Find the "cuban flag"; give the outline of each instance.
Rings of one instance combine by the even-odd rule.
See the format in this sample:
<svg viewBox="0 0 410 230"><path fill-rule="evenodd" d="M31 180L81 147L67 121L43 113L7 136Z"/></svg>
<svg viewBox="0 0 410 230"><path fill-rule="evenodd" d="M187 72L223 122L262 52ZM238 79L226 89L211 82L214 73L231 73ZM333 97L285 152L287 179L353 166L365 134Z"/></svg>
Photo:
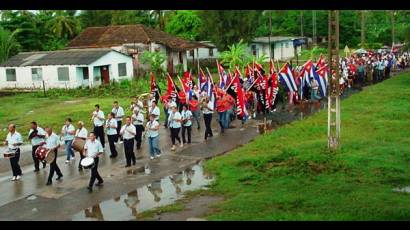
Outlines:
<svg viewBox="0 0 410 230"><path fill-rule="evenodd" d="M229 84L228 81L228 75L224 69L222 65L221 65L217 62L218 71L220 79L219 86L222 90L223 89Z"/></svg>
<svg viewBox="0 0 410 230"><path fill-rule="evenodd" d="M286 91L297 92L297 87L293 76L292 71L288 63L286 63L279 72L279 80L281 83L281 84L285 86L285 89Z"/></svg>
<svg viewBox="0 0 410 230"><path fill-rule="evenodd" d="M316 70L320 69L321 68L326 65L325 60L322 54L321 54L319 59L316 64Z"/></svg>
<svg viewBox="0 0 410 230"><path fill-rule="evenodd" d="M199 90L203 91L202 90L202 89L207 82L207 80L206 76L202 70L201 68L198 76L198 86Z"/></svg>
<svg viewBox="0 0 410 230"><path fill-rule="evenodd" d="M303 92L305 87L311 87L310 79L313 77L314 77L315 68L312 61L310 60L303 65L302 74L301 85L300 83L301 89L301 98L303 98Z"/></svg>
<svg viewBox="0 0 410 230"><path fill-rule="evenodd" d="M319 90L321 97L326 97L327 95L327 94L328 74L329 70L327 66L326 65L315 71L314 77L317 82L318 80L319 86Z"/></svg>

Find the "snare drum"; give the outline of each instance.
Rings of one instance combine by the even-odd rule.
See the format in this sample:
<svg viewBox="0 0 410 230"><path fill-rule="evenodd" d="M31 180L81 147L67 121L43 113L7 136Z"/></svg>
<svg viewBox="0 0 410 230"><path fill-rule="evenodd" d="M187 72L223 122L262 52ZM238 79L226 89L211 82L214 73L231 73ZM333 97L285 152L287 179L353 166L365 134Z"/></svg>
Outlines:
<svg viewBox="0 0 410 230"><path fill-rule="evenodd" d="M36 151L35 154L36 158L40 160L41 161L43 161L44 160L46 156L48 151L47 150L45 147L41 146L39 146Z"/></svg>
<svg viewBox="0 0 410 230"><path fill-rule="evenodd" d="M15 157L16 151L11 150L7 150L3 155L4 155L4 158L11 158Z"/></svg>
<svg viewBox="0 0 410 230"><path fill-rule="evenodd" d="M75 138L72 144L72 149L81 153L83 152L85 144L85 140L81 138L77 138L79 137Z"/></svg>
<svg viewBox="0 0 410 230"><path fill-rule="evenodd" d="M94 167L95 163L94 158L92 157L86 157L82 159L80 163L82 167L84 167L86 169L90 169Z"/></svg>
<svg viewBox="0 0 410 230"><path fill-rule="evenodd" d="M54 161L56 157L56 153L55 152L51 150L47 150L47 153L45 157L44 162L49 163L47 164L51 164Z"/></svg>

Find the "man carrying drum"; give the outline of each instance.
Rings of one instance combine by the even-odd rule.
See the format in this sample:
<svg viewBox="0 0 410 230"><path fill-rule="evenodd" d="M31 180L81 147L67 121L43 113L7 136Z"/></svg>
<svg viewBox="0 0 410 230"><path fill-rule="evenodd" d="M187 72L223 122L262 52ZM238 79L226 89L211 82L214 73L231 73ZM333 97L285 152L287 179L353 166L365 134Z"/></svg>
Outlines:
<svg viewBox="0 0 410 230"><path fill-rule="evenodd" d="M60 180L63 176L63 175L57 164L57 149L60 147L59 138L53 131L51 127L47 127L45 130L47 134L46 145L46 149L48 150L48 154L53 154L53 156L54 160L51 162L49 176L46 184L47 186L52 184L52 179L54 175L55 171L56 172L58 177L57 176L56 180Z"/></svg>
<svg viewBox="0 0 410 230"><path fill-rule="evenodd" d="M75 137L75 141L79 141L80 140L84 141L84 145L87 139L88 135L88 130L84 127L84 123L83 121L79 121L77 124L78 129L76 130ZM81 170L82 172L83 168L81 165L81 160L84 158L83 153L84 150L83 149L79 152L80 154L80 158L79 164L78 166L80 172ZM83 145L82 147L84 147Z"/></svg>
<svg viewBox="0 0 410 230"><path fill-rule="evenodd" d="M88 138L84 147L84 151L83 156L85 157L89 157L94 159L94 165L91 169L91 175L89 183L89 185L87 188L91 193L94 183L97 178L98 182L96 186L101 186L104 182L100 175L99 175L98 171L99 155L103 154L104 151L102 146L100 142L96 139L96 135L92 132L90 132Z"/></svg>
<svg viewBox="0 0 410 230"><path fill-rule="evenodd" d="M40 128L34 120L32 123L31 121L31 128L29 132L29 140L31 141L32 147L32 156L34 163L35 168L34 172L38 172L39 170L39 166L40 160L37 158L36 153L38 147L45 143L45 139L46 133L41 127ZM43 162L43 168L47 167L46 166L46 162Z"/></svg>
<svg viewBox="0 0 410 230"><path fill-rule="evenodd" d="M8 133L5 141L4 144L8 146L7 156L5 152L5 157L8 157L9 157L13 175L12 181L20 180L22 173L20 166L19 167L20 150L19 146L23 143L23 140L21 134L16 131L16 127L15 124L10 124L9 123L8 128L9 133Z"/></svg>

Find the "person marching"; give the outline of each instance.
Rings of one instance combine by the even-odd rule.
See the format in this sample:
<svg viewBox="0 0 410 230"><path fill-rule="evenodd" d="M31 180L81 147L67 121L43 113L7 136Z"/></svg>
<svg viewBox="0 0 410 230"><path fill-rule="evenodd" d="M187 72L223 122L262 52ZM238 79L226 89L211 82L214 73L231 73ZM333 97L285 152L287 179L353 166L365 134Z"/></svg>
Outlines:
<svg viewBox="0 0 410 230"><path fill-rule="evenodd" d="M180 113L178 110L177 106L172 106L171 109L172 110L169 116L168 123L168 127L170 128L171 134L171 138L172 144L171 151L175 151L176 149L175 144L175 140L178 140L179 144L180 142L180 147L183 147L183 144L180 138L179 137L179 132L181 128L181 124L182 118Z"/></svg>
<svg viewBox="0 0 410 230"><path fill-rule="evenodd" d="M118 139L117 126L118 128L118 120L116 120L114 111L108 114L108 118L106 121L105 127L106 129L108 139L110 150L111 153L110 158L114 158L117 157L118 153L116 149L115 143Z"/></svg>
<svg viewBox="0 0 410 230"><path fill-rule="evenodd" d="M144 133L144 125L143 127L144 121L144 116L140 110L139 108L135 108L134 111L134 112L131 118L132 122L136 129L136 133L135 137L137 149L138 150L141 148L142 136L143 131Z"/></svg>
<svg viewBox="0 0 410 230"><path fill-rule="evenodd" d="M47 135L46 140L46 149L50 152L47 154L54 154L54 159L50 165L50 170L48 179L46 184L47 186L52 184L52 179L54 175L55 171L56 172L58 177L57 176L56 180L60 180L63 176L60 169L57 164L57 151L60 146L59 139L59 138L53 131L51 127L46 127L45 132L46 130Z"/></svg>
<svg viewBox="0 0 410 230"><path fill-rule="evenodd" d="M11 167L12 169L13 176L11 180L12 181L20 180L22 173L19 163L20 155L20 150L19 146L23 144L23 139L20 133L16 131L16 125L14 124L10 124L9 123L8 128L9 133L7 135L4 145L7 145L8 149L8 152L14 152L15 154L14 156L9 158Z"/></svg>
<svg viewBox="0 0 410 230"><path fill-rule="evenodd" d="M192 113L193 117L195 120L197 124L197 128L199 131L200 127L200 114L198 98L195 94L191 99L189 102L189 106L190 110Z"/></svg>
<svg viewBox="0 0 410 230"><path fill-rule="evenodd" d="M104 182L100 175L98 171L99 159L99 155L103 154L104 150L102 144L96 139L96 135L92 132L90 132L87 140L84 147L84 151L83 156L86 157L90 157L94 158L94 165L91 169L91 175L88 187L86 188L91 192L96 179L98 180L97 186L101 186Z"/></svg>
<svg viewBox="0 0 410 230"><path fill-rule="evenodd" d="M84 127L84 123L83 121L79 121L77 124L78 129L76 131L75 136L76 138L80 138L86 141L88 136L88 130ZM81 170L82 172L83 168L81 165L81 161L84 157L83 152L80 152L80 158L79 164L78 166L80 172Z"/></svg>
<svg viewBox="0 0 410 230"><path fill-rule="evenodd" d="M65 162L66 164L70 162L70 157L72 157L72 160L75 160L74 150L73 152L72 148L72 143L74 138L75 132L75 127L71 124L72 122L71 118L67 118L65 121L65 125L62 127L61 131L61 135L63 136L65 144L65 149L67 157Z"/></svg>
<svg viewBox="0 0 410 230"><path fill-rule="evenodd" d="M192 116L193 118L192 112L188 109L186 105L183 105L182 110L182 139L184 144L186 143L190 144L191 142L192 121ZM187 133L187 140L185 137L185 133ZM185 141L188 140L188 142Z"/></svg>
<svg viewBox="0 0 410 230"><path fill-rule="evenodd" d="M114 142L118 142L118 139L121 139L122 142L122 140L119 134L122 124L122 120L125 114L124 111L124 109L120 106L119 105L118 101L114 101L113 106L112 112L114 113L114 117L117 121L117 140Z"/></svg>
<svg viewBox="0 0 410 230"><path fill-rule="evenodd" d="M134 154L134 141L136 133L136 128L135 126L131 124L131 117L128 116L126 119L126 124L122 127L120 131L120 135L123 137L124 143L124 149L126 160L126 166L124 167L130 167L131 165L131 160L135 166L136 162L136 158Z"/></svg>
<svg viewBox="0 0 410 230"><path fill-rule="evenodd" d="M160 126L158 121L155 118L157 117L153 114L150 114L149 119L150 117L150 120L146 125L147 134L149 142L150 159L153 160L155 157L158 158L161 156L161 152L159 148L159 130Z"/></svg>
<svg viewBox="0 0 410 230"><path fill-rule="evenodd" d="M46 133L43 128L39 127L35 121L34 121L32 122L31 123L31 128L28 135L29 135L29 138L27 138L31 141L32 149L32 157L34 162L34 166L35 168L34 172L38 172L39 170L39 164L40 162L35 153L39 146L40 146L45 143L45 139ZM43 168L47 167L46 166L46 164L47 163L43 162Z"/></svg>
<svg viewBox="0 0 410 230"><path fill-rule="evenodd" d="M160 110L157 105L156 101L152 101L151 104L149 111L149 115L153 114L154 116L155 114L155 120L159 122L160 114Z"/></svg>
<svg viewBox="0 0 410 230"><path fill-rule="evenodd" d="M94 133L99 140L103 148L105 147L105 140L104 127L103 127L105 116L104 117L104 112L100 110L100 107L97 103L95 106L96 110L94 111L92 115L92 119L94 127Z"/></svg>
<svg viewBox="0 0 410 230"><path fill-rule="evenodd" d="M201 106L202 111L203 111L205 127L205 135L204 139L207 140L208 137L212 137L213 135L211 127L212 116L214 108L214 104L209 99L207 96Z"/></svg>

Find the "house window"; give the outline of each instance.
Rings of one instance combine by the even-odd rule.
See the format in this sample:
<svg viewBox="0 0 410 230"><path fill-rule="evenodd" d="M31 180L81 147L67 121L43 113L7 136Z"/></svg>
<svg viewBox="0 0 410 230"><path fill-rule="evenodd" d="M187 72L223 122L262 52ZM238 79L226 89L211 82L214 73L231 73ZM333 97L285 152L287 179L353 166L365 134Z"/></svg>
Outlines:
<svg viewBox="0 0 410 230"><path fill-rule="evenodd" d="M209 48L209 56L212 57L213 55L213 48Z"/></svg>
<svg viewBox="0 0 410 230"><path fill-rule="evenodd" d="M42 69L40 68L32 68L31 70L32 76L32 80L35 81L41 81L43 80L42 75Z"/></svg>
<svg viewBox="0 0 410 230"><path fill-rule="evenodd" d="M126 63L119 63L118 66L118 76L127 76L127 74Z"/></svg>
<svg viewBox="0 0 410 230"><path fill-rule="evenodd" d="M6 69L6 81L16 81L16 70L14 69Z"/></svg>
<svg viewBox="0 0 410 230"><path fill-rule="evenodd" d="M252 51L252 53L255 57L257 54L257 52L256 45L252 45L251 47Z"/></svg>
<svg viewBox="0 0 410 230"><path fill-rule="evenodd" d="M183 61L183 56L182 52L179 52L179 63L181 63L182 65Z"/></svg>
<svg viewBox="0 0 410 230"><path fill-rule="evenodd" d="M89 78L89 71L88 67L83 67L82 70L83 76L83 80L88 80Z"/></svg>
<svg viewBox="0 0 410 230"><path fill-rule="evenodd" d="M69 71L68 67L60 67L57 69L58 73L58 81L69 81Z"/></svg>
<svg viewBox="0 0 410 230"><path fill-rule="evenodd" d="M191 57L194 57L194 50L190 50L190 52L189 52Z"/></svg>

